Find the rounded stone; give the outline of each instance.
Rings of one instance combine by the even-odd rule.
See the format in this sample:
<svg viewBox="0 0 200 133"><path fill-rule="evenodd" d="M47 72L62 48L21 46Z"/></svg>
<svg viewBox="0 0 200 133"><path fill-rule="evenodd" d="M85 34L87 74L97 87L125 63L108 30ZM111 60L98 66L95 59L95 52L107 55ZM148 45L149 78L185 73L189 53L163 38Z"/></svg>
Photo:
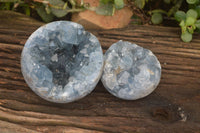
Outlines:
<svg viewBox="0 0 200 133"><path fill-rule="evenodd" d="M26 82L33 91L41 97L49 101L53 102L62 103L66 103L74 101L84 97L92 91L95 87L99 80L102 73L103 67L103 55L100 43L96 37L90 33L84 30L82 26L76 23L65 21L57 21L45 25L36 30L29 38L26 43L23 49L21 57L21 68L24 78Z"/></svg>
<svg viewBox="0 0 200 133"><path fill-rule="evenodd" d="M130 42L120 41L118 42L113 44L106 52L104 56L104 68L101 80L104 86L110 93L119 98L127 100L134 100L142 98L148 95L152 92L153 92L159 83L161 76L161 66L158 60L154 54L149 50L141 47L135 44L131 44Z"/></svg>

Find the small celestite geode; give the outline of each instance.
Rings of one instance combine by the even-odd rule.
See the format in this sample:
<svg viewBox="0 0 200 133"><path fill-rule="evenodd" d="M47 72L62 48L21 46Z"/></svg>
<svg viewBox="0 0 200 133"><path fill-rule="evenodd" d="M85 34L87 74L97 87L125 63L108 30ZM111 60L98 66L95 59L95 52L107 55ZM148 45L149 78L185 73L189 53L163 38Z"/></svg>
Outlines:
<svg viewBox="0 0 200 133"><path fill-rule="evenodd" d="M101 82L102 80L103 84L108 91L115 96L122 99L129 100L134 100L145 97L146 96L150 94L156 88L159 83L161 76L161 66L155 55L149 50L143 48L135 44L131 44L130 42L120 41L118 42L113 44L106 52L104 56L104 68L102 77Z"/></svg>
<svg viewBox="0 0 200 133"><path fill-rule="evenodd" d="M21 57L21 67L24 78L26 82L33 91L40 96L45 99L49 101L60 103L66 103L74 101L84 97L92 91L95 87L99 80L102 73L103 67L103 55L100 43L96 37L90 33L84 30L82 26L76 23L65 21L56 21L43 26L38 29L30 36L25 45Z"/></svg>

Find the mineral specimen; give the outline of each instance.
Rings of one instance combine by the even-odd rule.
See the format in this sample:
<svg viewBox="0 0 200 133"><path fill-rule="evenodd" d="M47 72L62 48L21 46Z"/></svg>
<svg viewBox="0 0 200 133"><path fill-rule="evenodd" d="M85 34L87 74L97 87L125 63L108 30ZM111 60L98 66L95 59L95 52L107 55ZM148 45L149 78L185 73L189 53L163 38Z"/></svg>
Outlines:
<svg viewBox="0 0 200 133"><path fill-rule="evenodd" d="M155 55L149 50L143 48L135 44L131 44L130 42L119 41L111 46L106 52L104 56L104 64L105 62L102 78L101 80L106 89L113 95L122 99L129 100L135 100L141 98L142 98L148 95L156 88L159 83L161 75L161 66Z"/></svg>
<svg viewBox="0 0 200 133"><path fill-rule="evenodd" d="M74 101L84 97L92 91L96 85L99 80L103 70L103 55L100 43L96 37L90 33L84 30L84 28L80 25L72 22L64 21L56 21L43 26L38 29L30 36L25 45L21 57L21 67L24 78L26 82L33 91L40 96L45 99L49 101L60 103L66 103Z"/></svg>

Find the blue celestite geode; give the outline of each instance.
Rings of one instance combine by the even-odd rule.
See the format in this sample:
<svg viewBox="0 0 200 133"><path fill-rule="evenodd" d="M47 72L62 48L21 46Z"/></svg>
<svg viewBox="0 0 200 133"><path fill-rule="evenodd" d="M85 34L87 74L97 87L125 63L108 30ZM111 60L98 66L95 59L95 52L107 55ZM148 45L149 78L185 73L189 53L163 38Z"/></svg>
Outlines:
<svg viewBox="0 0 200 133"><path fill-rule="evenodd" d="M40 96L45 99L49 101L61 103L66 103L74 101L84 97L88 94L94 89L100 78L103 68L103 55L100 43L96 37L90 33L84 30L82 26L76 23L65 21L56 21L43 26L36 30L29 38L26 43L22 52L21 59L21 67L24 78L26 82L33 91Z"/></svg>
<svg viewBox="0 0 200 133"><path fill-rule="evenodd" d="M161 66L155 55L149 50L143 48L135 44L131 44L130 42L119 41L119 42L113 44L106 52L104 56L104 61L105 63L101 81L107 90L113 95L122 99L129 100L133 100L137 99L142 98L148 95L156 88L159 83L161 76Z"/></svg>

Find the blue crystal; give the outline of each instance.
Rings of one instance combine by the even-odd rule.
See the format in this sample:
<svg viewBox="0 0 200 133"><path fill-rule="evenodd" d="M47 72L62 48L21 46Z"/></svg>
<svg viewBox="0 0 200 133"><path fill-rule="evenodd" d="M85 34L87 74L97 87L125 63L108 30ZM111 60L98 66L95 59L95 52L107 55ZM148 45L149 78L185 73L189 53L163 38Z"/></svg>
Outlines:
<svg viewBox="0 0 200 133"><path fill-rule="evenodd" d="M84 97L92 91L98 82L100 78L102 72L103 66L103 55L100 43L96 37L90 33L84 30L82 26L76 23L65 21L56 21L43 26L38 29L30 36L25 45L22 52L21 59L21 67L24 78L26 82L33 91L40 96L45 99L49 101L61 103L66 103L74 101Z"/></svg>
<svg viewBox="0 0 200 133"><path fill-rule="evenodd" d="M113 44L106 52L104 56L104 68L101 81L105 87L110 93L119 98L127 100L134 100L145 97L146 96L150 94L156 88L159 83L161 76L161 66L155 55L149 50L143 48L135 44L131 44L130 42L120 41L118 42Z"/></svg>

